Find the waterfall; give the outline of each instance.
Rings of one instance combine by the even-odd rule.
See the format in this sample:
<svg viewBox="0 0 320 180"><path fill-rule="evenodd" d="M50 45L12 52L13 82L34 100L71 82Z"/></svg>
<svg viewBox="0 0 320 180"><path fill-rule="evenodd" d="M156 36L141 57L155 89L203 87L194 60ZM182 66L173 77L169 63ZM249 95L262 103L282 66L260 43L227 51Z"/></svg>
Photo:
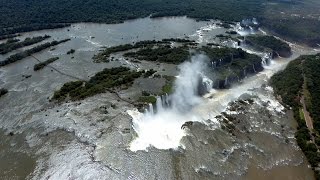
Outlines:
<svg viewBox="0 0 320 180"><path fill-rule="evenodd" d="M267 66L267 61L266 63L267 59L264 57L263 56L261 63L263 67Z"/></svg>
<svg viewBox="0 0 320 180"><path fill-rule="evenodd" d="M244 77L246 77L246 69L244 67L243 72Z"/></svg>
<svg viewBox="0 0 320 180"><path fill-rule="evenodd" d="M202 82L205 87L206 87L206 91L209 92L210 92L211 88L212 90L213 85L213 81L207 77L203 75L202 76Z"/></svg>
<svg viewBox="0 0 320 180"><path fill-rule="evenodd" d="M180 66L179 67L180 72L175 82L175 89L172 95L168 96L167 94L157 97L156 106L156 113L153 113L153 109L152 105L149 105L149 112L144 114L138 113L135 111L127 111L133 118L133 127L137 134L137 138L132 141L129 148L134 151L147 149L150 145L160 149L167 149L179 147L181 138L186 134L180 127L187 121L201 120L196 117L189 114L193 107L202 103L202 98L198 96L199 81L202 77L203 68L207 66L203 63L208 60L206 56L202 55L192 56L191 62L187 61ZM208 80L204 76L203 81L208 89L212 87L212 82Z"/></svg>
<svg viewBox="0 0 320 180"><path fill-rule="evenodd" d="M272 57L272 54L271 53L267 53L263 56L265 57L262 57L262 63L261 61L262 65L263 67L264 65L264 67L269 65Z"/></svg>
<svg viewBox="0 0 320 180"><path fill-rule="evenodd" d="M253 63L253 69L256 74L256 72L255 65Z"/></svg>
<svg viewBox="0 0 320 180"><path fill-rule="evenodd" d="M228 77L225 78L224 86L227 87L228 85Z"/></svg>
<svg viewBox="0 0 320 180"><path fill-rule="evenodd" d="M161 98L162 97L158 96L156 102L156 110L158 114L160 112L163 111L163 107Z"/></svg>
<svg viewBox="0 0 320 180"><path fill-rule="evenodd" d="M153 106L150 102L149 107L149 111L147 112L151 115L155 114L154 113L153 108Z"/></svg>

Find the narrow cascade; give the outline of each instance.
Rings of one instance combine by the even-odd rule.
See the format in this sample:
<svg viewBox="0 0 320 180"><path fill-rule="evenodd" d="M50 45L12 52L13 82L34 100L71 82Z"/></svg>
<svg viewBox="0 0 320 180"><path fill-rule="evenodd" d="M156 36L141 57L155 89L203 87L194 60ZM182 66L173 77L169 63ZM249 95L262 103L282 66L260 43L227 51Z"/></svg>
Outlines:
<svg viewBox="0 0 320 180"><path fill-rule="evenodd" d="M156 102L156 109L157 113L164 111L163 110L163 105L162 100L160 96L158 96Z"/></svg>
<svg viewBox="0 0 320 180"><path fill-rule="evenodd" d="M149 112L148 113L152 115L154 114L154 111L153 106L150 102L149 107Z"/></svg>
<svg viewBox="0 0 320 180"><path fill-rule="evenodd" d="M267 66L267 59L264 57L263 56L261 63L263 67Z"/></svg>
<svg viewBox="0 0 320 180"><path fill-rule="evenodd" d="M253 69L256 74L256 72L255 65L253 63Z"/></svg>
<svg viewBox="0 0 320 180"><path fill-rule="evenodd" d="M265 57L262 57L262 62L261 62L263 67L270 65L272 55L270 54L272 53L267 53L263 56Z"/></svg>
<svg viewBox="0 0 320 180"><path fill-rule="evenodd" d="M228 85L228 77L225 78L224 86L227 87Z"/></svg>
<svg viewBox="0 0 320 180"><path fill-rule="evenodd" d="M244 77L246 77L246 69L244 67L243 72Z"/></svg>

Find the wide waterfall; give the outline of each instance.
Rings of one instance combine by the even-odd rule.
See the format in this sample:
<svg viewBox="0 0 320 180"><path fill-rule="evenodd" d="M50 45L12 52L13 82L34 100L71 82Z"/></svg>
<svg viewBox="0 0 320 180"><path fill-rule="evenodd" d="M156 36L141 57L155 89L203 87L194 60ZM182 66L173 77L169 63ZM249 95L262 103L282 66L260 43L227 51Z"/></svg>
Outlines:
<svg viewBox="0 0 320 180"><path fill-rule="evenodd" d="M127 111L133 118L133 127L139 136L131 143L131 151L144 150L150 146L153 146L159 149L163 149L176 148L180 146L180 140L185 134L181 127L186 121L200 121L202 118L190 113L191 109L197 104L201 103L202 99L198 93L198 87L199 83L204 84L206 89L208 90L212 88L212 81L201 74L205 66L204 61L207 57L203 55L197 55L191 58L191 62L185 62L179 67L180 72L175 82L175 90L173 94L169 96L167 95L157 97L157 101L154 108L150 103L149 109L143 114L136 111ZM203 81L199 82L199 79Z"/></svg>

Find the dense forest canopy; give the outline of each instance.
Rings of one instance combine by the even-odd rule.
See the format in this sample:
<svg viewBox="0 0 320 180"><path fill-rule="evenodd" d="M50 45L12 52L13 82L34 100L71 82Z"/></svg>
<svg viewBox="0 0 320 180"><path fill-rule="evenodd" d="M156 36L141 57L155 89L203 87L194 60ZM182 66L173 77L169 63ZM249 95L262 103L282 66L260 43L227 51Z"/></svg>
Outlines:
<svg viewBox="0 0 320 180"><path fill-rule="evenodd" d="M286 36L290 39L304 42L310 45L315 46L320 40L320 32L317 30L320 25L318 9L320 2L316 0L307 0L303 1L297 0L288 1L274 0L185 0L101 0L93 0L2 0L0 8L0 35L42 29L46 29L62 27L69 24L60 24L63 23L86 22L117 23L129 19L151 16L152 17L175 16L186 16L198 19L220 19L226 21L240 21L246 18L256 17L263 25L275 33Z"/></svg>
<svg viewBox="0 0 320 180"><path fill-rule="evenodd" d="M290 106L294 114L294 119L297 121L298 125L297 131L295 135L298 144L306 156L309 162L315 171L316 175L316 179L320 179L320 173L319 169L320 155L319 151L320 147L320 102L320 70L319 72L320 64L320 54L315 55L310 55L302 56L296 59L289 63L285 70L279 72L274 75L271 79L271 84L274 89L276 94L281 96L283 103ZM310 113L312 120L314 128L311 133L307 127L303 112L301 116L302 109L301 98L304 98L307 103L306 104L307 109Z"/></svg>

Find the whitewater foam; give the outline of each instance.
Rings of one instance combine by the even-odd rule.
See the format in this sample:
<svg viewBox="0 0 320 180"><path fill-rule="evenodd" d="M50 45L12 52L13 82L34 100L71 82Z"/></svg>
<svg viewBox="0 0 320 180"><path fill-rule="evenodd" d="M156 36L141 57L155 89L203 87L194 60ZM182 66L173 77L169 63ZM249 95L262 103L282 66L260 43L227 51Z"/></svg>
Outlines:
<svg viewBox="0 0 320 180"><path fill-rule="evenodd" d="M143 114L135 110L128 110L127 112L133 119L133 128L139 136L130 144L130 150L134 151L141 150L147 150L148 147L152 146L159 149L168 149L172 148L175 149L179 147L181 138L186 135L185 131L181 128L184 123L188 121L202 121L203 118L197 114L191 112L192 108L196 105L202 102L201 98L197 94L198 91L199 77L201 77L201 71L203 67L203 62L206 56L202 55L197 55L191 58L191 62L185 62L180 67L180 73L175 83L175 92L170 96L171 106L166 108L160 97L157 98L156 108L156 113L152 113L153 109L152 105L147 112Z"/></svg>

